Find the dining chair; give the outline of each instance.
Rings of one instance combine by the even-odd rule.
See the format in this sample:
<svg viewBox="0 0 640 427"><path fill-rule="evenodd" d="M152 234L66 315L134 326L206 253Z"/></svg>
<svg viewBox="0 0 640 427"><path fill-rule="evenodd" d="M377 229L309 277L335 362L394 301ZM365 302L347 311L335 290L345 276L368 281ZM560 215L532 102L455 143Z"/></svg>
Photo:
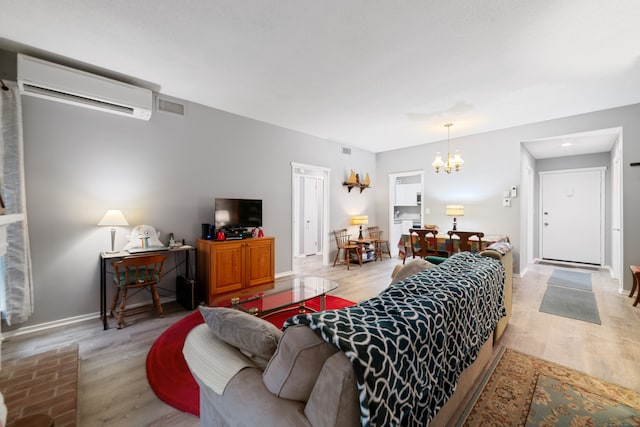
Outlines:
<svg viewBox="0 0 640 427"><path fill-rule="evenodd" d="M391 257L389 241L382 237L383 232L379 226L371 226L367 228L369 238L374 239L374 244L375 258L381 260L384 253L388 253L390 259ZM386 245L386 250L384 249Z"/></svg>
<svg viewBox="0 0 640 427"><path fill-rule="evenodd" d="M419 257L424 259L425 257L433 255L439 255L437 248L437 230L431 229L409 229L410 243L413 258ZM406 259L406 255L402 263L404 264Z"/></svg>
<svg viewBox="0 0 640 427"><path fill-rule="evenodd" d="M449 237L448 248L449 256L456 252L472 251L476 251L478 252L483 250L482 243L482 239L484 236L484 232L472 232L452 230L448 232ZM458 249L455 248L453 236L457 236L459 238L458 245ZM474 249L472 245L477 241L477 249ZM478 240L472 240L471 237L476 237Z"/></svg>
<svg viewBox="0 0 640 427"><path fill-rule="evenodd" d="M157 284L160 280L166 255L159 255L146 255L126 257L119 261L113 262L112 266L114 270L113 275L113 281L116 288L116 292L110 310L110 316L114 317L115 310L122 290L118 320L118 329L121 329L124 323L124 316L132 315L155 308L159 316L163 318L163 311L157 288ZM127 298L129 295L129 290L135 290L132 296L147 288L150 290L152 297L152 305L148 305L131 309L126 309Z"/></svg>
<svg viewBox="0 0 640 427"><path fill-rule="evenodd" d="M334 260L333 266L335 267L337 261L339 257L340 251L343 250L345 255L345 261L347 265L348 270L350 269L350 265L351 251L354 250L357 256L360 266L362 266L362 260L359 245L350 242L350 234L348 234L348 230L346 229L334 230L334 236L336 241L337 251L336 256Z"/></svg>

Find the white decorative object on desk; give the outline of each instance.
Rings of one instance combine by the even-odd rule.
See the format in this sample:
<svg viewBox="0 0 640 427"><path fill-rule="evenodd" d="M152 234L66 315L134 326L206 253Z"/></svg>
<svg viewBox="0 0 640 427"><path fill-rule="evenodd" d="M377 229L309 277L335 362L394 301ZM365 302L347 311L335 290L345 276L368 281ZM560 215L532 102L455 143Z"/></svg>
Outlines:
<svg viewBox="0 0 640 427"><path fill-rule="evenodd" d="M149 225L137 225L132 231L129 237L129 241L122 250L125 251L132 249L165 248L165 245L160 241L159 237L160 233L156 231L154 227Z"/></svg>

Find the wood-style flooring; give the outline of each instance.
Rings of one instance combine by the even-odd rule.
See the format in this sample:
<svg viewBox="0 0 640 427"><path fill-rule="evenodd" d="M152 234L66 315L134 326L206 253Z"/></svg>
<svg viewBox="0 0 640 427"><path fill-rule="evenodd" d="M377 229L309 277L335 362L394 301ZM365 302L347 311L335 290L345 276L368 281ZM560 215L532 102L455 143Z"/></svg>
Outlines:
<svg viewBox="0 0 640 427"><path fill-rule="evenodd" d="M127 326L121 330L115 329L115 320L110 319L111 330L103 331L99 319L36 333L14 336L2 342L2 360L7 361L77 342L79 346L78 426L199 426L199 418L181 412L160 401L149 387L146 377L145 362L147 353L154 340L168 327L190 313L175 303L164 304L165 318L158 318L152 313L137 321L128 320ZM618 287L607 271L577 270L591 272L602 325L597 325L538 312L539 306L546 288L546 282L555 266L535 264L530 266L524 278L514 278L513 316L499 344L541 358L560 364L635 390L640 391L640 336L637 332L640 325L640 307L631 307L632 299L618 292ZM340 282L340 287L332 294L355 301L361 301L377 294L390 283L390 275L398 260L385 258L383 262L369 262L362 266L352 266L349 272L344 264L334 267L321 265L320 256L297 261L293 271L300 275L318 275Z"/></svg>

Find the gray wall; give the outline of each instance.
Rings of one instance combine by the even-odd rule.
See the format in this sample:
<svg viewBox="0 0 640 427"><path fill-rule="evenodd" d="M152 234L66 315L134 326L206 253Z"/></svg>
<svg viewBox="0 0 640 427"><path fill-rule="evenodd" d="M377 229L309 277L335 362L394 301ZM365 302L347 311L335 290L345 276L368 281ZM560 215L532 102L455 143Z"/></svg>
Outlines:
<svg viewBox="0 0 640 427"><path fill-rule="evenodd" d="M632 237L640 235L640 224L636 220L640 215L640 201L637 195L640 184L640 167L630 167L628 163L640 161L640 103L629 106L616 108L559 119L525 125L487 133L451 139L451 150L459 149L466 162L460 172L449 175L434 172L431 163L437 151L446 152L446 141L377 154L377 175L380 182L387 186L385 176L391 173L421 169L425 169L425 192L423 205L430 208L431 214L425 216L425 222L438 224L441 230L450 230L451 220L444 215L444 206L449 203L461 203L465 205L465 216L459 219L460 227L467 230L480 230L489 234L507 234L515 247L514 271L519 272L525 267L519 261L520 247L524 243L521 228L521 201L515 200L512 208L503 208L501 204L502 191L515 184L521 187L521 164L526 164L528 155L521 153L521 142L588 131L623 127L623 219L622 230L624 252L623 265L627 266L637 262L640 252L640 240ZM376 194L377 217L380 223L388 223L388 188ZM631 275L626 267L623 271L623 286L627 291L631 286ZM455 125L451 131L455 137Z"/></svg>
<svg viewBox="0 0 640 427"><path fill-rule="evenodd" d="M161 240L166 241L169 232L193 245L201 233L201 224L212 222L214 197L263 198L264 234L276 237L276 274L292 270L291 195L291 161L330 168L330 229L349 226L349 216L361 212L369 213L371 224L376 222L374 207L374 193L377 182L374 153L352 148L352 155L342 155L342 145L297 132L191 103L187 103L187 116L181 117L156 111L148 122L23 96L23 112L27 203L35 292L35 313L25 324L2 328L7 330L95 313L99 310L99 252L110 248L109 228L95 225L108 208L121 209L131 226L117 228L116 247L121 249L127 241L125 237L137 224L151 224L161 233ZM351 168L361 173L370 173L373 188L361 193L354 191L349 194L342 184ZM108 286L108 303L113 294ZM165 282L163 286L171 288L174 284Z"/></svg>
<svg viewBox="0 0 640 427"><path fill-rule="evenodd" d="M636 196L640 182L640 168L631 168L628 163L640 160L640 104L491 132L451 140L452 150L460 149L466 162L461 173L435 174L430 165L437 151L446 152L446 141L377 154L353 148L351 156L343 155L340 144L187 102L186 118L156 112L149 123L23 96L23 110L28 218L31 236L36 313L27 322L7 329L50 322L98 312L99 300L98 252L109 248L109 230L95 225L107 208L121 208L132 226L149 223L161 231L163 241L169 231L193 244L200 234L200 223L211 222L214 196L252 197L264 199L265 233L276 237L276 273L291 271L291 161L331 168L330 229L349 226L349 217L356 213L368 213L371 224L379 225L388 233L388 173L426 169L423 205L431 210L424 223L437 223L443 231L450 228L451 219L443 214L447 203L464 203L466 215L459 219L461 229L477 229L489 234L508 234L515 246L515 265L518 272L521 239L521 205L517 198L509 209L501 207L502 192L513 185L520 185L521 141L621 126L623 130L623 205L624 266L636 263L640 252L640 240L631 238L640 234L640 202ZM361 193L347 190L341 185L350 169L371 174L372 188ZM117 246L121 248L131 227L118 228ZM625 289L630 289L631 278L628 269L623 269Z"/></svg>

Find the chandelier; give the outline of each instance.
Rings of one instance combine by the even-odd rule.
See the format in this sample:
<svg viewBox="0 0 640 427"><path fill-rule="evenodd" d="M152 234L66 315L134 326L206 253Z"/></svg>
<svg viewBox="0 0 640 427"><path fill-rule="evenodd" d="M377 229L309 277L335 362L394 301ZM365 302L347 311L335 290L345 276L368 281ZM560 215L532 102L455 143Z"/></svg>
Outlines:
<svg viewBox="0 0 640 427"><path fill-rule="evenodd" d="M453 157L450 155L450 151L449 147L450 143L450 127L454 124L450 123L447 123L443 125L447 128L448 132L447 139L447 159L446 164L443 160L442 157L439 152L438 152L434 161L432 164L437 174L442 167L446 173L451 173L452 170L459 171L460 166L465 162L461 157L460 153L456 150L455 154Z"/></svg>

